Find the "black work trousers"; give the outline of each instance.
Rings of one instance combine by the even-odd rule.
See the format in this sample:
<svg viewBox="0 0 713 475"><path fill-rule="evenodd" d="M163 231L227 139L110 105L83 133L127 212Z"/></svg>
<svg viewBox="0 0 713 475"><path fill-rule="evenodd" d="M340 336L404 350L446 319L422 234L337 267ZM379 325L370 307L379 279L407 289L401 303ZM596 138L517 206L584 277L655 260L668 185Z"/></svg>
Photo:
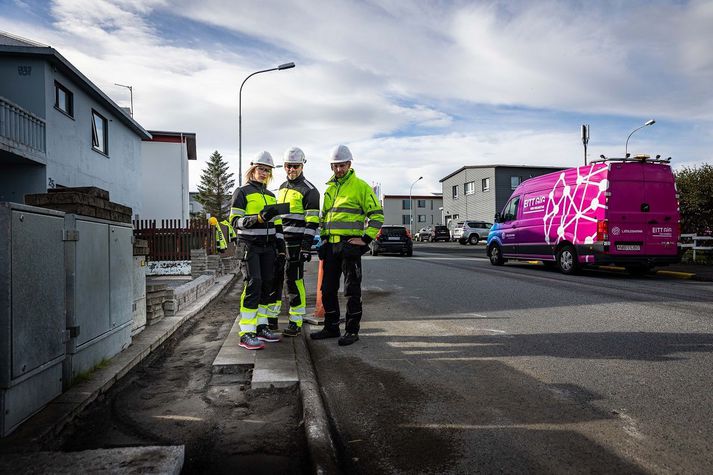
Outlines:
<svg viewBox="0 0 713 475"><path fill-rule="evenodd" d="M242 264L242 272L244 277L245 287L244 294L241 303L241 307L253 310L257 309L259 305L266 305L270 304L270 294L272 290L276 252L275 244L262 244L245 243L245 252Z"/></svg>
<svg viewBox="0 0 713 475"><path fill-rule="evenodd" d="M344 274L345 288L344 294L347 298L345 332L350 333L358 333L362 314L361 283L362 276L361 255L363 246L358 246L343 242L337 243L324 243L320 254L323 260L322 302L325 310L325 327L334 330L338 329L340 317L340 311L338 297L341 275Z"/></svg>
<svg viewBox="0 0 713 475"><path fill-rule="evenodd" d="M297 282L298 280L302 280L304 275L304 263L300 260L301 248L301 242L291 243L287 242L286 247L287 254L286 261L278 263L276 260L273 290L271 294L271 303L281 301L286 277L289 302L291 308L299 307L301 303L301 297Z"/></svg>

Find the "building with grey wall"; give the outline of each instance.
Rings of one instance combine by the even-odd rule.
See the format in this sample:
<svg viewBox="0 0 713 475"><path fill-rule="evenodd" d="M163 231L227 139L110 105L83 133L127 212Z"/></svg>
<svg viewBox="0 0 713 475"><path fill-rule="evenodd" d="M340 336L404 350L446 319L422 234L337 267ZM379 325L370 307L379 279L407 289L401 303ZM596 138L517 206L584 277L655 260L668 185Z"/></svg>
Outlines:
<svg viewBox="0 0 713 475"><path fill-rule="evenodd" d="M515 188L523 181L529 178L564 169L561 167L539 167L504 165L479 165L477 166L465 166L448 175L441 180L443 195L443 221L447 226L451 221L455 222L468 219L488 222L492 222L495 214L503 208Z"/></svg>
<svg viewBox="0 0 713 475"><path fill-rule="evenodd" d="M429 195L384 195L383 200L384 215L385 219L384 224L409 226L411 213L411 204L413 211L413 228L415 232L424 227L429 226L442 224L442 215L441 211L443 199L440 195Z"/></svg>
<svg viewBox="0 0 713 475"><path fill-rule="evenodd" d="M108 190L112 201L132 208L136 214L141 212L141 140L152 138L149 133L59 53L53 48L0 32L0 201L23 202L25 194L45 193L48 188L93 186Z"/></svg>
<svg viewBox="0 0 713 475"><path fill-rule="evenodd" d="M142 199L143 205L140 213L133 213L139 219L149 219L153 220L172 219L188 220L190 215L189 192L188 160L197 160L196 151L196 133L156 131L150 130L151 139L146 139L142 142L141 157L141 176Z"/></svg>

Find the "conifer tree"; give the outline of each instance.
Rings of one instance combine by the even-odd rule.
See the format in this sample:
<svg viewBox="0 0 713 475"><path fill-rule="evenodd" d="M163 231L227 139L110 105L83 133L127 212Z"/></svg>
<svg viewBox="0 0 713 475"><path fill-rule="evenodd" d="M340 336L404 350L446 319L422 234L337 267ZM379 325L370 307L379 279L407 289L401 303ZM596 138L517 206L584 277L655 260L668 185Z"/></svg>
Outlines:
<svg viewBox="0 0 713 475"><path fill-rule="evenodd" d="M223 159L221 154L217 150L212 153L209 159L207 167L202 172L198 189L199 193L196 200L202 204L206 212L217 218L219 222L229 217L232 193L232 188L235 182L232 178L234 173L228 173L228 165Z"/></svg>

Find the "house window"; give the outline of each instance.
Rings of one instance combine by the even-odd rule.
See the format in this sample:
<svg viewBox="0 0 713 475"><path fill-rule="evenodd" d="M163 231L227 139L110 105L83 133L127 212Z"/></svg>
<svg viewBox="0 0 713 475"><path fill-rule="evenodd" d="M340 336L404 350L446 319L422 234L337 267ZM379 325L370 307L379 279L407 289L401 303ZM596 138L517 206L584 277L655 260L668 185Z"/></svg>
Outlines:
<svg viewBox="0 0 713 475"><path fill-rule="evenodd" d="M452 198L454 199L458 199L458 185L454 185L453 187L452 185Z"/></svg>
<svg viewBox="0 0 713 475"><path fill-rule="evenodd" d="M465 195L469 195L474 194L474 182L468 182L464 184L464 193Z"/></svg>
<svg viewBox="0 0 713 475"><path fill-rule="evenodd" d="M417 200L417 207L420 208L426 208L426 200Z"/></svg>
<svg viewBox="0 0 713 475"><path fill-rule="evenodd" d="M402 224L407 225L411 224L410 223L410 215L402 215Z"/></svg>
<svg viewBox="0 0 713 475"><path fill-rule="evenodd" d="M522 181L522 177L516 176L511 176L511 189L514 190L519 186Z"/></svg>
<svg viewBox="0 0 713 475"><path fill-rule="evenodd" d="M54 107L70 117L74 117L73 104L73 93L59 83L55 81L55 102Z"/></svg>
<svg viewBox="0 0 713 475"><path fill-rule="evenodd" d="M489 191L490 189L490 178L483 178L482 181L482 191L485 192Z"/></svg>
<svg viewBox="0 0 713 475"><path fill-rule="evenodd" d="M97 112L92 109L92 148L96 151L108 156L108 124L107 119Z"/></svg>
<svg viewBox="0 0 713 475"><path fill-rule="evenodd" d="M411 209L411 204L410 200L405 199L403 200L402 201L402 209L407 210Z"/></svg>
<svg viewBox="0 0 713 475"><path fill-rule="evenodd" d="M426 221L426 215L418 215L418 222L421 223L425 223Z"/></svg>

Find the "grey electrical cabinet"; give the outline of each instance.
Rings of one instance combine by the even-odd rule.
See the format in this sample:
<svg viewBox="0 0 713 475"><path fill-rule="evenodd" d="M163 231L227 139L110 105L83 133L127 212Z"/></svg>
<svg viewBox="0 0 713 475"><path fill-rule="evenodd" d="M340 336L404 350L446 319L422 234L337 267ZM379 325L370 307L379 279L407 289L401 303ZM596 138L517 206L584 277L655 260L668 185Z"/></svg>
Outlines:
<svg viewBox="0 0 713 475"><path fill-rule="evenodd" d="M7 435L26 419L62 392L62 366L65 356L66 329L65 298L66 287L64 253L64 213L13 203L0 203L0 435Z"/></svg>
<svg viewBox="0 0 713 475"><path fill-rule="evenodd" d="M109 359L124 349L131 343L133 291L133 251L132 242L133 230L131 225L71 214L65 216L65 229L70 238L65 241L65 261L67 268L67 326L71 336L67 344L67 356L64 362L65 390L79 374L90 371L105 359Z"/></svg>

